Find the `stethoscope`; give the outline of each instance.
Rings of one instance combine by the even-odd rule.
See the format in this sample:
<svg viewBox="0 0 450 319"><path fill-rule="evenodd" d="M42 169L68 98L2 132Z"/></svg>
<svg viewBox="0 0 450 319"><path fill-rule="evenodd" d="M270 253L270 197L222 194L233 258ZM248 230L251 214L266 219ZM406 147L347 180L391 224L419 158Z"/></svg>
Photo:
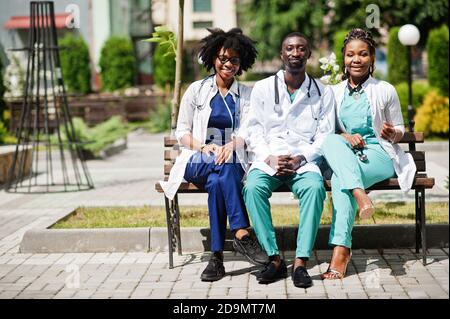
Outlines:
<svg viewBox="0 0 450 319"><path fill-rule="evenodd" d="M196 95L194 97L193 103L196 108L200 111L204 109L206 107L207 103L206 103L212 91L214 86L212 80L210 86L208 93L205 96L202 103L200 104L197 103L197 98L199 97L203 87L207 81L215 76L215 74L212 74L203 79L201 83ZM239 126L240 110L240 86L238 83L238 89L235 106L235 115L234 120L232 116L230 108L224 97L222 97L223 101L226 106L229 113L232 121L232 125L233 129Z"/></svg>
<svg viewBox="0 0 450 319"><path fill-rule="evenodd" d="M275 106L275 110L277 113L281 113L281 107L279 101L278 79L278 78L277 74L275 74L274 79L275 99L274 97ZM315 79L307 74L308 78L309 78L309 82L307 90L307 94L308 98L311 98L311 94L310 94L312 82L314 85L317 90L319 97L321 97L321 92L319 87ZM314 113L312 104L310 104L312 118L317 121L318 120L318 116Z"/></svg>

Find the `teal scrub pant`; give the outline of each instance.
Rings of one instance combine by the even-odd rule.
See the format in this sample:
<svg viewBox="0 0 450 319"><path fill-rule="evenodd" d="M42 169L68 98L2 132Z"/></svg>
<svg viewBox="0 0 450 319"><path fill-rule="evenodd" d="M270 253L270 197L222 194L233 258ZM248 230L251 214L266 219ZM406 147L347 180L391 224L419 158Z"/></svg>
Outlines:
<svg viewBox="0 0 450 319"><path fill-rule="evenodd" d="M351 234L356 215L357 205L351 191L356 188L366 189L376 183L384 180L393 177L395 173L392 162L389 156L382 148L379 144L366 144L363 153L368 156L366 161L361 161L352 149L350 144L340 135L334 134L327 136L321 148L324 156L333 172L331 180L333 208L332 217L332 222L329 237L329 245L334 246L338 245L351 248L352 240Z"/></svg>
<svg viewBox="0 0 450 319"><path fill-rule="evenodd" d="M271 197L273 191L283 184L287 184L296 197L299 198L299 206L301 205L299 228L297 236L297 242L296 257L306 259L310 257L319 226L325 198L325 190L322 176L314 172L307 172L300 174L296 174L289 176L271 176L258 169L252 169L249 174L243 189L244 200L258 240L269 256L279 255L279 251L276 240L276 236L272 220L269 198Z"/></svg>

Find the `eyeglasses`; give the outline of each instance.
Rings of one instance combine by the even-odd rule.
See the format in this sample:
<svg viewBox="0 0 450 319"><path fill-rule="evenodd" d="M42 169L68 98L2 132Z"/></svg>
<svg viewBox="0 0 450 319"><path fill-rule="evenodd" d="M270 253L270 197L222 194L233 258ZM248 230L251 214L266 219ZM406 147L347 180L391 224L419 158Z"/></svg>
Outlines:
<svg viewBox="0 0 450 319"><path fill-rule="evenodd" d="M232 57L228 58L222 55L221 56L217 56L221 64L225 64L229 61L231 64L236 65L240 64L241 61L239 57Z"/></svg>

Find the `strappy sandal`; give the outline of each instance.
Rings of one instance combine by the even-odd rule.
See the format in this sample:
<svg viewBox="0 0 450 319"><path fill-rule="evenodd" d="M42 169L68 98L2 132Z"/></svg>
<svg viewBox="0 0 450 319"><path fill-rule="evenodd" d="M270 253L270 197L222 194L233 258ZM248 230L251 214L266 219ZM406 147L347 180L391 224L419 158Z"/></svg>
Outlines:
<svg viewBox="0 0 450 319"><path fill-rule="evenodd" d="M330 265L328 268L326 272L322 274L321 275L322 280L330 279L328 280L342 279L345 277L347 269L347 267L351 259L352 253L351 249L350 248L346 248L349 249L349 255L346 262L345 261L344 270L341 272L335 269L330 268ZM334 249L333 252L332 261L335 255Z"/></svg>

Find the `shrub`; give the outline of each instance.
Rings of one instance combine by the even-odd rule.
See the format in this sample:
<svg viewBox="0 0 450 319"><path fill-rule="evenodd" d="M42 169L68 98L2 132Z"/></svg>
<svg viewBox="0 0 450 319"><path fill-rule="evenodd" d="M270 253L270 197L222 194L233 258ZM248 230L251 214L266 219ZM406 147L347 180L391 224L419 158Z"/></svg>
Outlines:
<svg viewBox="0 0 450 319"><path fill-rule="evenodd" d="M91 86L91 76L90 67L89 50L87 45L81 37L77 37L71 34L67 34L60 42L60 46L66 48L60 51L61 65L64 81L69 92L81 93L84 94L89 93Z"/></svg>
<svg viewBox="0 0 450 319"><path fill-rule="evenodd" d="M427 83L419 82L412 82L412 100L414 111L422 104L424 98L431 88ZM398 94L401 106L403 116L406 126L407 122L407 109L409 101L408 100L408 84L405 82L398 84L394 86Z"/></svg>
<svg viewBox="0 0 450 319"><path fill-rule="evenodd" d="M390 29L389 34L387 51L388 73L388 79L391 84L396 84L408 81L408 53L407 48L400 43L398 36L399 27L394 27Z"/></svg>
<svg viewBox="0 0 450 319"><path fill-rule="evenodd" d="M89 155L88 157L97 157L101 150L102 150L109 145L113 144L117 139L125 137L129 131L127 125L124 124L120 116L114 116L108 120L97 125L97 126L90 128L86 125L82 119L76 117L72 119L75 132L78 141L81 142L81 149ZM66 147L67 146L68 138L63 124L60 128L62 141ZM55 135L51 137L53 143L57 143L59 141Z"/></svg>
<svg viewBox="0 0 450 319"><path fill-rule="evenodd" d="M336 61L340 67L340 69L343 73L344 68L343 63L343 57L342 52L341 50L346 36L348 32L349 31L344 30L340 30L340 31L335 32L333 36L333 52L335 53L336 57Z"/></svg>
<svg viewBox="0 0 450 319"><path fill-rule="evenodd" d="M101 71L102 90L111 91L132 86L134 82L136 71L136 59L134 55L133 45L130 40L126 38L113 36L106 41L101 51L101 55L99 64Z"/></svg>
<svg viewBox="0 0 450 319"><path fill-rule="evenodd" d="M173 56L165 56L166 51L164 47L157 45L154 54L153 58L154 74L155 83L160 87L164 89L166 85L170 85L170 87L174 87L175 77L175 60Z"/></svg>
<svg viewBox="0 0 450 319"><path fill-rule="evenodd" d="M4 99L5 88L3 80L3 64L1 58L0 59L0 124L2 123L4 116L4 114L3 114L6 108L6 105ZM1 49L1 45L0 47Z"/></svg>
<svg viewBox="0 0 450 319"><path fill-rule="evenodd" d="M418 109L415 118L416 126L416 130L424 132L427 135L437 135L439 136L448 135L449 131L449 98L441 95L437 89L432 89L425 97L422 105Z"/></svg>
<svg viewBox="0 0 450 319"><path fill-rule="evenodd" d="M428 37L426 46L428 55L428 79L431 86L438 88L441 94L448 96L449 94L448 88L449 82L449 31L447 26L444 25L439 28L431 30Z"/></svg>
<svg viewBox="0 0 450 319"><path fill-rule="evenodd" d="M170 101L164 103L162 102L159 103L156 108L150 115L150 121L148 129L151 133L156 133L165 132L170 130L171 120L171 110L172 110Z"/></svg>

